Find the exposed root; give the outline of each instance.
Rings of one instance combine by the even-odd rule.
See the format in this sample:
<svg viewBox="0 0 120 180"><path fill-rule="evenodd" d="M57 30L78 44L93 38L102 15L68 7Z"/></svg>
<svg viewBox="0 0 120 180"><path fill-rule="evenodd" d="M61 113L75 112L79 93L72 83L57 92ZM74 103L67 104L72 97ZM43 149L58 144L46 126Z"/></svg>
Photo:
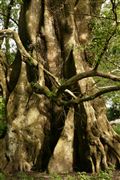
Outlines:
<svg viewBox="0 0 120 180"><path fill-rule="evenodd" d="M91 163L92 171L93 173L101 171L99 170L102 169L108 169L108 166L114 162L114 164L116 167L118 162L119 164L120 160L120 154L118 146L119 146L119 143L115 136L111 137L107 137L107 135L104 135L104 133L99 137L95 137L90 131L89 133L89 140L88 138L89 144L89 155L88 159L89 159ZM110 156L111 156L109 159L109 154L108 156L110 149L111 151Z"/></svg>
<svg viewBox="0 0 120 180"><path fill-rule="evenodd" d="M27 162L28 161L22 160L21 159L19 166L18 170L19 169L21 171L26 171L24 172L28 171L29 172L31 170L32 166L32 164Z"/></svg>

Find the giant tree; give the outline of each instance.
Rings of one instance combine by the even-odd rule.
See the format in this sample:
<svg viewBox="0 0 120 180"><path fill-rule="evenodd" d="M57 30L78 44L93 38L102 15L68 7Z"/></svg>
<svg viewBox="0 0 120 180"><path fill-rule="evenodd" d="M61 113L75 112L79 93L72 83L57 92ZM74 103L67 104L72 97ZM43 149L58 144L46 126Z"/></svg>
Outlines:
<svg viewBox="0 0 120 180"><path fill-rule="evenodd" d="M89 43L91 39L91 33L92 29L91 25L95 17L100 15L103 1L85 0L64 0L24 0L21 6L18 29L18 33L7 28L0 31L0 35L4 37L8 36L14 39L17 45L17 52L14 60L11 66L7 65L8 60L1 51L0 71L2 75L0 83L3 90L3 95L6 101L6 116L8 128L6 136L1 141L1 159L3 159L1 167L11 171L18 170L25 171L34 170L54 172L63 172L80 171L97 172L101 169L106 169L112 164L118 167L120 160L120 137L114 131L107 120L104 100L101 95L110 91L120 90L119 83L115 86L111 86L98 89L93 77L105 78L114 81L120 81L120 77L112 74L99 71L100 62L106 51L109 43L119 25L117 18L116 8L118 2L111 1L111 8L113 15L113 21L114 27L110 34L106 36L101 48L96 57L95 53L91 53L90 58L92 57L92 65L89 61L89 53L86 47Z"/></svg>

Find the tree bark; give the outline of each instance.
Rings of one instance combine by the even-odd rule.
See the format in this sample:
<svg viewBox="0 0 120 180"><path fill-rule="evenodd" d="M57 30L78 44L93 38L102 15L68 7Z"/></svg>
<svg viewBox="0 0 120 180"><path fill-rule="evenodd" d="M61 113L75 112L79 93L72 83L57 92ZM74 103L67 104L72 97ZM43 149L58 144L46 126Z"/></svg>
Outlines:
<svg viewBox="0 0 120 180"><path fill-rule="evenodd" d="M94 13L99 13L99 11L102 1L97 4L90 0L75 1L73 0L60 1L48 0L37 0L39 1L30 0L30 2L24 1L21 8L19 23L19 36L24 46L29 53L37 62L37 66L26 62L25 57L18 52L15 59L8 88L10 93L8 98L7 107L8 132L6 138L5 136L6 147L4 147L6 154L2 155L7 157L6 162L6 169L10 171L18 170L23 171L37 170L41 171L56 172L62 173L63 172L79 171L98 172L102 169L106 169L111 164L118 166L120 162L120 137L114 132L107 119L105 107L103 99L99 97L94 100L68 105L59 104L61 100L71 100L77 96L89 95L97 91L94 82L93 78L89 77L78 81L68 87L69 91L73 92L74 96L69 94L65 91L58 95L58 97L52 95L58 91L61 81L67 79L68 79L77 74L88 71L90 68L85 59L83 47L89 42L90 34L89 24L91 20L91 12L94 7ZM34 84L37 83L43 88L47 87L48 91L54 93L46 95L44 94L35 92L32 84ZM43 71L45 67L48 71ZM7 158L10 161L7 163Z"/></svg>

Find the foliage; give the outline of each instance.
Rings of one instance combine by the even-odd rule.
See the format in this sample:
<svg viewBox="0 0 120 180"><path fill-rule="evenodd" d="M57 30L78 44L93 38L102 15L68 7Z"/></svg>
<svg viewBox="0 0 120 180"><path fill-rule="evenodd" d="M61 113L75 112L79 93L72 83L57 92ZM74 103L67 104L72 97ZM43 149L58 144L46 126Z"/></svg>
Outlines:
<svg viewBox="0 0 120 180"><path fill-rule="evenodd" d="M113 130L114 129L116 133L120 135L120 124L113 126Z"/></svg>
<svg viewBox="0 0 120 180"><path fill-rule="evenodd" d="M101 18L97 17L92 19L90 25L90 29L92 29L91 37L91 41L89 43L86 47L86 50L87 60L90 65L94 67L94 66L100 57L101 55L101 58L99 68L102 72L112 73L114 75L120 76L120 27L115 20L115 15L113 12L111 3L109 2L110 3L105 3L102 8L100 16L103 18ZM107 103L111 101L112 102L112 106L108 111L108 116L110 119L117 118L120 111L117 109L120 109L120 91L116 91L118 92L112 92L104 95L105 98ZM97 86L101 88L101 87L114 85L113 81L102 78L95 78ZM119 6L116 5L117 20L119 21L120 17L120 10ZM112 116L113 111L119 111L116 116L115 114ZM120 85L120 83L115 83L119 85Z"/></svg>
<svg viewBox="0 0 120 180"><path fill-rule="evenodd" d="M111 174L110 174L106 172L102 171L98 174L97 179L100 180L112 180L112 178Z"/></svg>
<svg viewBox="0 0 120 180"><path fill-rule="evenodd" d="M51 176L50 180L54 180L52 179L59 180L63 180L61 179L70 180L74 180L78 179L83 180L97 180L95 179L102 180L112 180L112 177L114 168L112 167L110 168L106 171L100 171L100 173L91 175L85 172L80 172L82 173L78 172L77 174L72 174L62 175L64 176L56 174L55 174Z"/></svg>
<svg viewBox="0 0 120 180"><path fill-rule="evenodd" d="M57 174L53 174L51 177L51 180L61 180L63 178L61 176Z"/></svg>
<svg viewBox="0 0 120 180"><path fill-rule="evenodd" d="M0 26L2 29L6 29L10 28L16 30L18 29L18 21L20 6L20 0L16 1L13 1L7 0L9 1L0 0L0 8L1 6L0 13ZM8 65L9 64L11 64L14 60L16 51L16 47L17 48L15 43L11 38L7 37L2 39L2 45L0 41L0 45L5 53ZM12 2L12 5L11 3Z"/></svg>
<svg viewBox="0 0 120 180"><path fill-rule="evenodd" d="M23 172L19 172L17 175L18 180L19 179L26 180L34 180L34 177L32 177Z"/></svg>
<svg viewBox="0 0 120 180"><path fill-rule="evenodd" d="M6 178L4 174L0 172L0 180L5 180Z"/></svg>
<svg viewBox="0 0 120 180"><path fill-rule="evenodd" d="M84 172L71 173L61 174L55 174L57 173L51 174L44 174L42 175L41 173L37 174L35 173L31 174L30 172L30 175L28 171L28 173L23 172L19 172L15 175L11 176L10 180L11 179L17 179L28 180L41 179L58 180L77 180L75 179L86 180L112 180L112 178L114 171L114 166L109 167L106 171L100 171L99 173L95 174L91 174ZM6 179L6 176L6 175L1 172L0 175L0 180L2 180ZM7 177L8 180L10 178L8 177Z"/></svg>
<svg viewBox="0 0 120 180"><path fill-rule="evenodd" d="M108 120L112 120L119 119L120 117L120 108L119 107L120 105L114 102L115 103L112 103L110 107L107 108L107 114Z"/></svg>
<svg viewBox="0 0 120 180"><path fill-rule="evenodd" d="M90 180L92 178L85 172L81 172L83 173L79 173L79 176L81 180Z"/></svg>
<svg viewBox="0 0 120 180"><path fill-rule="evenodd" d="M83 180L97 180L95 179L102 180L112 180L113 173L114 169L114 167L111 167L109 168L105 171L101 171L97 174L95 174L91 175L85 172L79 172L75 174L68 174L64 175L56 174L50 175L50 180L63 180L61 179L70 180L74 180L78 179Z"/></svg>

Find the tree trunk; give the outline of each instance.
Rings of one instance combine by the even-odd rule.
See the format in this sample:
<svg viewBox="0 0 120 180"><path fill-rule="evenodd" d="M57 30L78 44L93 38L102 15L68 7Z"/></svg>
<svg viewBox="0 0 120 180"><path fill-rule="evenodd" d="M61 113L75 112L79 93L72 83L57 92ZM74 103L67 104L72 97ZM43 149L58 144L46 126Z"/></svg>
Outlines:
<svg viewBox="0 0 120 180"><path fill-rule="evenodd" d="M63 172L80 171L97 172L101 169L105 169L112 164L118 167L120 160L120 138L112 129L107 119L105 107L103 99L99 97L92 101L88 101L73 105L60 105L59 102L62 99L69 99L73 97L66 93L61 93L57 101L53 98L49 98L44 94L36 93L31 85L37 83L42 87L46 87L53 92L58 91L59 82L65 79L68 79L74 75L80 73L87 71L90 68L85 61L83 46L88 43L90 36L89 24L91 20L91 13L99 13L99 9L102 3L101 1L95 3L91 0L74 1L74 0L59 1L49 0L39 0L37 1L31 0L28 2L26 1L22 4L19 23L19 34L25 48L38 63L37 67L24 62L24 57L18 52L15 59L8 88L9 88L9 96L7 104L8 133L4 140L6 143L5 152L7 157L5 168L10 171L20 170L25 171L36 170L62 173ZM73 92L75 96L81 96L85 94L89 94L96 91L96 87L94 85L94 80L91 78L86 78L79 81L70 87L69 90ZM44 68L48 70L50 74L43 70ZM7 159L10 161L7 163Z"/></svg>

